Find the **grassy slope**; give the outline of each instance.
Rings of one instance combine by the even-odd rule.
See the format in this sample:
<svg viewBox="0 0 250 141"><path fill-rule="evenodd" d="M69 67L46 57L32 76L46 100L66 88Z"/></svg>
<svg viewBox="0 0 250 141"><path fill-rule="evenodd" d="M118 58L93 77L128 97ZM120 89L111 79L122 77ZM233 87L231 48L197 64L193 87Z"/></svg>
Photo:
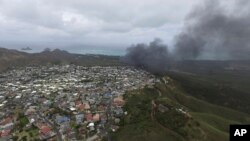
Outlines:
<svg viewBox="0 0 250 141"><path fill-rule="evenodd" d="M154 140L161 141L165 141L167 137L168 141L183 141L183 138L179 135L172 131L159 125L159 123L152 119L151 116L151 100L157 98L158 94L155 89L143 89L145 90L141 90L130 92L126 95L127 96L127 102L125 107L126 111L128 111L129 114L122 120L122 126L121 128L117 133L113 134L113 140L123 141L127 141L128 139L132 141L150 141Z"/></svg>
<svg viewBox="0 0 250 141"><path fill-rule="evenodd" d="M250 113L250 104L249 106L250 97L249 90L250 92L249 83L250 77L250 73L245 72L225 71L217 71L219 72L214 72L212 75L208 74L196 74L192 75L185 73L171 73L169 74L173 79L177 81L179 86L189 95L193 96L199 99L204 100L213 104L223 106L240 111L248 113Z"/></svg>
<svg viewBox="0 0 250 141"><path fill-rule="evenodd" d="M130 113L124 120L124 124L120 130L115 134L114 133L114 138L119 141L128 140L134 141L141 140L154 140L158 141L165 140L171 140L175 141L182 140L206 140L208 141L213 140L228 141L228 136L229 124L240 123L250 123L250 118L249 114L244 113L224 107L217 105L215 105L188 95L178 83L167 77L164 78L169 82L168 84L158 83L154 89L146 89L135 92L138 94L127 94L129 95L133 95L128 98L128 101L126 107L127 111ZM150 103L152 99L156 100L163 104L171 105L176 108L183 107L188 110L192 117L192 118L187 120L176 114L173 110L165 114L156 113L156 118L157 119L153 120L149 117L151 109L150 108ZM183 125L173 124L174 123L179 123L181 122L185 123ZM158 91L163 95L159 96Z"/></svg>
<svg viewBox="0 0 250 141"><path fill-rule="evenodd" d="M237 111L224 107L212 104L209 103L198 99L188 95L180 88L179 87L175 82L170 83L170 84L166 86L166 87L162 85L158 85L158 89L159 89L166 92L165 95L175 101L187 108L191 111L191 116L192 114L193 118L201 122L206 128L210 130L209 132L214 131L215 131L221 134L221 135L226 134L228 130L229 124L238 123L249 123L250 121L249 114L244 113Z"/></svg>
<svg viewBox="0 0 250 141"><path fill-rule="evenodd" d="M208 124L213 127L216 128L216 129L226 133L229 132L228 125L233 123L238 124L240 124L240 122L231 120L229 120L225 118L212 114L204 113L200 113L195 112L191 113L195 119L200 120L198 121L203 121L203 122Z"/></svg>
<svg viewBox="0 0 250 141"><path fill-rule="evenodd" d="M151 122L140 122L140 123L124 126L116 135L116 136L114 140L125 141L129 140L134 141L154 141L152 140L159 141L166 141L167 138L168 140L169 141L183 141L171 133L166 132L160 128L155 123Z"/></svg>

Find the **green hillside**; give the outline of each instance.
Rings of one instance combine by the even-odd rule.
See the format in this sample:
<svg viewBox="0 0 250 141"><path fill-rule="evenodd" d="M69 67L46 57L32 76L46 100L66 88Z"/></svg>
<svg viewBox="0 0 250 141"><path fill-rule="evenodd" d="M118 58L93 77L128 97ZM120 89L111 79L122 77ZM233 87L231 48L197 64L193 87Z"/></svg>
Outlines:
<svg viewBox="0 0 250 141"><path fill-rule="evenodd" d="M185 87L182 87L179 82L166 76L166 77L161 78L161 82L156 84L154 88L146 88L129 92L126 95L127 102L125 108L128 113L128 115L124 117L121 127L117 132L112 134L113 140L122 141L130 140L131 141L149 141L153 140L158 141L166 141L164 140L173 141L211 141L215 140L222 141L227 141L229 136L228 133L230 124L250 123L250 115L248 114L215 104L210 103L202 99L198 99L189 94L186 93ZM169 109L163 112L159 110L160 104Z"/></svg>

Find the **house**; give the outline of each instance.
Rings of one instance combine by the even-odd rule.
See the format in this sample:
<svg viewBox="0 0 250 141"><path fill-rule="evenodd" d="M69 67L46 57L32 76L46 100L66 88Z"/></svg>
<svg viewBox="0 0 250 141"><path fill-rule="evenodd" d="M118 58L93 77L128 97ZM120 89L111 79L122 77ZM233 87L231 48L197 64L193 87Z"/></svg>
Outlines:
<svg viewBox="0 0 250 141"><path fill-rule="evenodd" d="M52 127L46 126L48 125L44 125L40 128L39 133L39 137L41 140L45 140L50 138L56 135L57 134L53 132L51 128Z"/></svg>
<svg viewBox="0 0 250 141"><path fill-rule="evenodd" d="M89 123L87 127L88 127L90 131L94 131L95 129L95 125L92 121L91 123Z"/></svg>
<svg viewBox="0 0 250 141"><path fill-rule="evenodd" d="M115 108L114 111L114 115L115 117L119 117L123 116L123 109L121 108Z"/></svg>
<svg viewBox="0 0 250 141"><path fill-rule="evenodd" d="M81 124L82 123L84 118L84 114L79 114L75 115L76 120L76 124Z"/></svg>
<svg viewBox="0 0 250 141"><path fill-rule="evenodd" d="M8 123L4 125L0 125L0 129L12 129L14 125L14 124L15 123L11 122L9 123Z"/></svg>
<svg viewBox="0 0 250 141"><path fill-rule="evenodd" d="M0 121L0 125L4 125L12 122L12 118L10 117L8 117Z"/></svg>
<svg viewBox="0 0 250 141"><path fill-rule="evenodd" d="M98 121L100 120L100 115L99 114L95 114L93 117L93 121L97 122Z"/></svg>
<svg viewBox="0 0 250 141"><path fill-rule="evenodd" d="M28 116L26 115L31 115L35 113L37 111L33 108L31 107L28 107L30 108L26 110L25 115Z"/></svg>
<svg viewBox="0 0 250 141"><path fill-rule="evenodd" d="M126 103L125 102L121 96L119 97L117 97L113 99L113 105L118 106L122 106Z"/></svg>
<svg viewBox="0 0 250 141"><path fill-rule="evenodd" d="M76 108L72 107L68 108L71 110L69 111L73 111L71 112L76 111Z"/></svg>
<svg viewBox="0 0 250 141"><path fill-rule="evenodd" d="M108 99L112 98L112 94L110 93L106 93L104 94L103 95L103 99Z"/></svg>
<svg viewBox="0 0 250 141"><path fill-rule="evenodd" d="M48 126L42 126L40 130L40 133L43 134L49 134L47 133L51 132L51 128Z"/></svg>
<svg viewBox="0 0 250 141"><path fill-rule="evenodd" d="M90 106L88 102L84 102L83 105L84 103L84 108L85 110L89 110L90 108Z"/></svg>
<svg viewBox="0 0 250 141"><path fill-rule="evenodd" d="M79 100L78 100L76 101L75 102L75 106L77 107L83 103Z"/></svg>
<svg viewBox="0 0 250 141"><path fill-rule="evenodd" d="M69 122L70 120L70 118L66 116L56 116L56 123L59 125L65 122Z"/></svg>
<svg viewBox="0 0 250 141"><path fill-rule="evenodd" d="M6 137L10 135L11 131L11 129L6 129L8 130L1 130L0 133L0 138Z"/></svg>
<svg viewBox="0 0 250 141"><path fill-rule="evenodd" d="M86 121L90 122L91 121L93 120L93 117L91 113L87 113L85 116Z"/></svg>
<svg viewBox="0 0 250 141"><path fill-rule="evenodd" d="M89 98L88 100L91 105L95 104L96 100L93 98Z"/></svg>
<svg viewBox="0 0 250 141"><path fill-rule="evenodd" d="M84 104L79 100L75 102L76 108L76 109L80 111L84 111L85 107L85 104ZM88 108L88 107L87 106L87 108ZM90 107L89 106L89 108L90 108Z"/></svg>
<svg viewBox="0 0 250 141"><path fill-rule="evenodd" d="M159 104L158 107L158 111L162 112L163 113L169 111L169 108L168 107L161 104Z"/></svg>
<svg viewBox="0 0 250 141"><path fill-rule="evenodd" d="M76 108L80 111L84 111L85 107L85 105L83 104L80 105Z"/></svg>

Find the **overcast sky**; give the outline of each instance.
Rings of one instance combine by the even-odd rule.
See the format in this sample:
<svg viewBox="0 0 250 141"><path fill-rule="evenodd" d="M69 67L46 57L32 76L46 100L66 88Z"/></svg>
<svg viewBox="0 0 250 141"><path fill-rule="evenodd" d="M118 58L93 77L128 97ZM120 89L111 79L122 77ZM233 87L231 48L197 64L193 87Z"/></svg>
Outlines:
<svg viewBox="0 0 250 141"><path fill-rule="evenodd" d="M171 44L171 41L176 34L180 32L183 23L185 18L195 4L196 5L198 0L0 0L0 46L9 47L9 48L16 47L30 46L31 47L63 47L80 46L84 48L84 46L108 47L119 48L124 48L134 43L151 41L156 37L163 39L167 44Z"/></svg>

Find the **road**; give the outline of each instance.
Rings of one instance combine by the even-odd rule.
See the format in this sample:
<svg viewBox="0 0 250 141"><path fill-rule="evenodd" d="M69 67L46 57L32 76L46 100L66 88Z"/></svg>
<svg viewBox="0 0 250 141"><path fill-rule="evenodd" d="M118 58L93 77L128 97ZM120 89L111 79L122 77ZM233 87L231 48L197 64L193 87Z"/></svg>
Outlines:
<svg viewBox="0 0 250 141"><path fill-rule="evenodd" d="M107 120L106 126L105 129L107 133L107 137L108 141L111 141L111 137L109 131L111 125L112 119L112 112L111 108L113 99L113 95L112 98L111 98L108 106L106 110Z"/></svg>

